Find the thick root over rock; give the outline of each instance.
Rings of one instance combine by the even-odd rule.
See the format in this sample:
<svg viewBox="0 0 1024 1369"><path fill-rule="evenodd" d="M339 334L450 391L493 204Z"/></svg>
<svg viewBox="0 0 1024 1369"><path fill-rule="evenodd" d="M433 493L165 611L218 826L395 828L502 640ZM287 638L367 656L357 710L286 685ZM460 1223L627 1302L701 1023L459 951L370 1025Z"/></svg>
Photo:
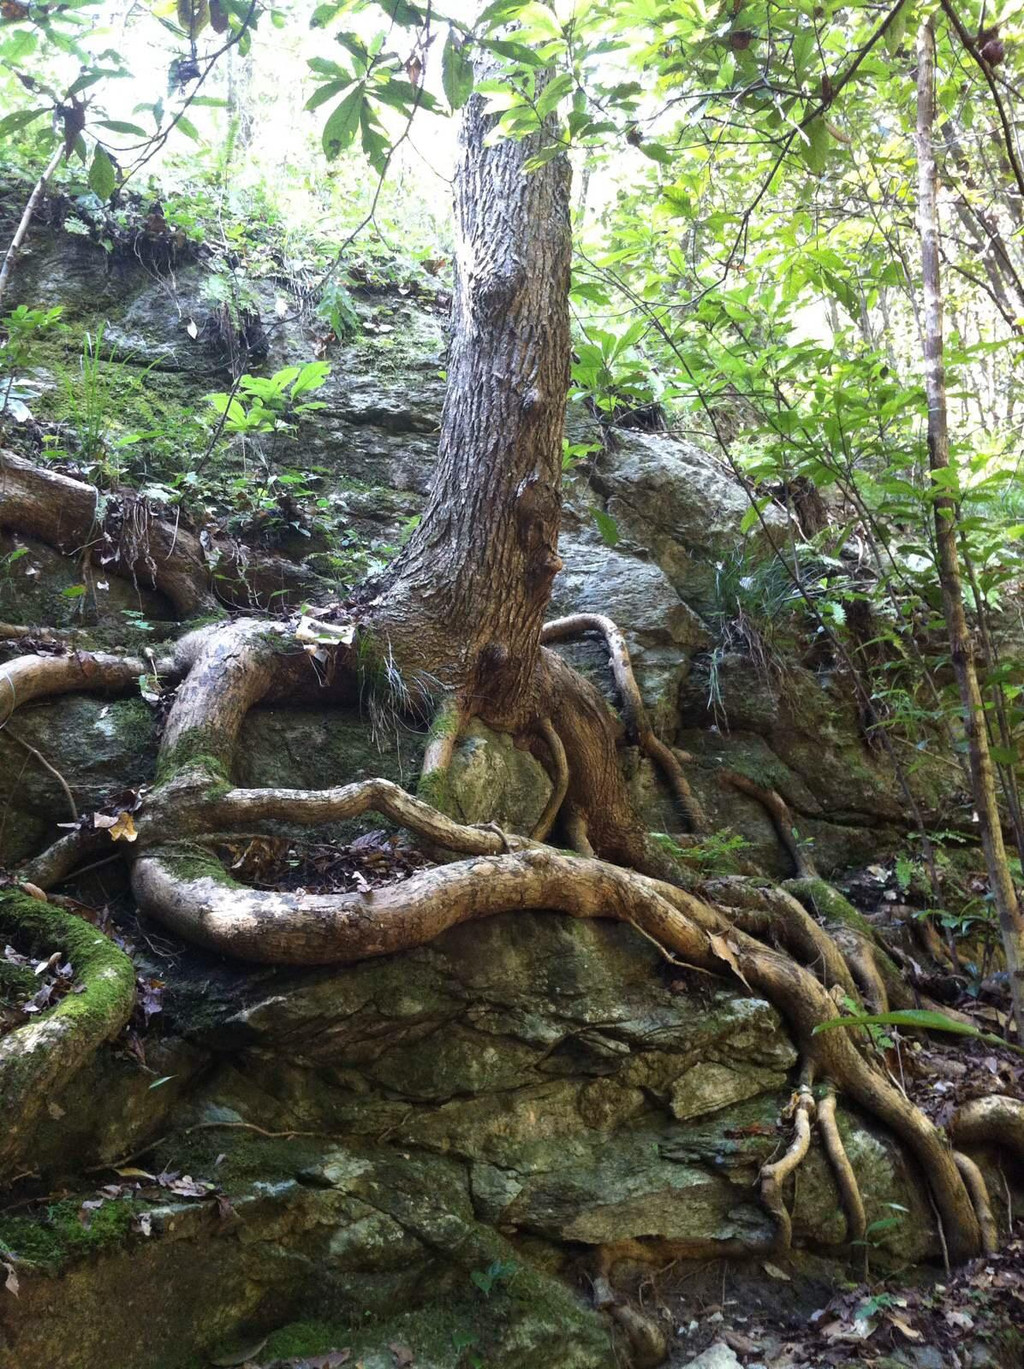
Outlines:
<svg viewBox="0 0 1024 1369"><path fill-rule="evenodd" d="M650 843L634 813L616 756L617 724L598 692L549 650L539 655L538 711L530 730L544 737L554 766L560 818L586 856L573 856L489 826L468 827L383 779L324 791L232 789L230 776L241 725L249 708L261 700L355 698L355 650L340 644L312 658L287 625L242 619L194 632L178 643L166 668L184 677L164 727L156 784L137 815L132 880L140 909L194 942L254 962L307 965L351 962L423 945L458 923L525 909L629 922L678 960L707 973L733 977L771 1002L788 1021L810 1077L830 1083L886 1125L910 1148L930 1184L952 1255L966 1258L981 1249L983 1235L964 1177L944 1136L861 1054L857 1039L842 1030L815 1035L815 1026L839 1014L833 994L849 992L854 983L838 946L811 914L806 886L787 891L721 880L696 893L678 886L695 880ZM213 833L256 830L285 821L311 824L351 817L372 809L385 814L419 838L463 859L419 870L403 882L356 893L315 895L257 890L236 883L207 847ZM63 689L122 687L144 664L115 657L30 657L7 666L9 705ZM47 1066L57 1077L121 1024L130 1007L130 975L125 974L106 1011L88 1015L89 1030L73 1036L77 1045ZM48 880L68 874L76 843L65 838L34 864ZM765 1177L766 1196L784 1234L783 1173ZM571 621L573 629L599 629L616 658L614 624ZM635 685L626 658L619 653L620 690L628 705ZM809 1108L797 1106L797 1151L810 1124ZM636 738L651 750L650 728L634 710ZM81 924L91 945L102 938ZM447 731L435 749L447 750Z"/></svg>
<svg viewBox="0 0 1024 1369"><path fill-rule="evenodd" d="M0 933L24 953L48 957L56 951L73 967L76 987L41 1017L0 1037L0 1179L10 1177L12 1166L23 1159L23 1146L40 1111L101 1044L117 1035L128 1021L134 1003L135 977L131 960L97 928L49 903L12 889L0 892Z"/></svg>

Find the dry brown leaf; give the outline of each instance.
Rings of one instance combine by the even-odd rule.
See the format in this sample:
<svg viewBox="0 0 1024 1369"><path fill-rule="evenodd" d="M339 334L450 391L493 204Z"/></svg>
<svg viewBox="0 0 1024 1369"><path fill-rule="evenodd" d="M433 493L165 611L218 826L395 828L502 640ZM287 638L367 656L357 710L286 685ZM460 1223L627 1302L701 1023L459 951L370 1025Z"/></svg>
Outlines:
<svg viewBox="0 0 1024 1369"><path fill-rule="evenodd" d="M24 882L18 886L21 892L39 901L48 902L48 897L46 893L36 885L30 882Z"/></svg>
<svg viewBox="0 0 1024 1369"><path fill-rule="evenodd" d="M126 811L122 811L118 815L116 820L109 830L109 834L112 840L118 840L123 839L129 842L134 842L137 838L137 832L131 814Z"/></svg>
<svg viewBox="0 0 1024 1369"><path fill-rule="evenodd" d="M913 1342L917 1342L923 1339L923 1334L899 1316L891 1312L887 1312L887 1319L906 1339Z"/></svg>
<svg viewBox="0 0 1024 1369"><path fill-rule="evenodd" d="M708 938L714 954L726 963L745 986L752 992L754 992L743 974L734 950L725 937L711 933Z"/></svg>
<svg viewBox="0 0 1024 1369"><path fill-rule="evenodd" d="M771 1278L781 1281L791 1281L791 1276L778 1266L765 1260L762 1264L763 1271Z"/></svg>
<svg viewBox="0 0 1024 1369"><path fill-rule="evenodd" d="M412 1352L408 1347L396 1342L390 1342L388 1348L394 1357L396 1369L406 1369L414 1364L414 1357Z"/></svg>
<svg viewBox="0 0 1024 1369"><path fill-rule="evenodd" d="M3 1260L0 1265L6 1272L5 1286L6 1290L16 1297L19 1297L19 1282L16 1271L13 1265Z"/></svg>

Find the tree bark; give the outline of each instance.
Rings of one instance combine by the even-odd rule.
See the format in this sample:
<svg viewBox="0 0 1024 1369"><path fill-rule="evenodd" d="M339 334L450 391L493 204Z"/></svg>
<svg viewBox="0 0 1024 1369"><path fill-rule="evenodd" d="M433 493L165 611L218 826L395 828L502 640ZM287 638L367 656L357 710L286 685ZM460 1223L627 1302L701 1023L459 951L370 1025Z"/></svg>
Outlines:
<svg viewBox="0 0 1024 1369"><path fill-rule="evenodd" d="M496 727L512 732L530 717L545 609L561 562L557 553L560 512L561 446L569 368L568 294L571 250L568 163L561 154L531 173L523 167L546 144L547 132L487 145L496 118L485 115L483 97L474 94L465 110L455 185L456 255L451 347L437 471L425 513L376 602L377 615L400 656L455 689L464 715L479 714Z"/></svg>
<svg viewBox="0 0 1024 1369"><path fill-rule="evenodd" d="M964 609L957 541L957 511L955 499L941 479L935 481L933 502L940 586L954 670L960 695L978 827L985 855L991 892L998 917L1009 973L1018 1034L1024 1033L1024 921L1007 861L998 806L994 773L987 739L984 708L977 677L972 642ZM940 269L936 163L934 149L935 99L935 39L931 17L919 27L917 49L917 146L919 189L918 213L922 255L925 385L928 407L928 450L930 470L936 475L950 469L943 345L943 310Z"/></svg>

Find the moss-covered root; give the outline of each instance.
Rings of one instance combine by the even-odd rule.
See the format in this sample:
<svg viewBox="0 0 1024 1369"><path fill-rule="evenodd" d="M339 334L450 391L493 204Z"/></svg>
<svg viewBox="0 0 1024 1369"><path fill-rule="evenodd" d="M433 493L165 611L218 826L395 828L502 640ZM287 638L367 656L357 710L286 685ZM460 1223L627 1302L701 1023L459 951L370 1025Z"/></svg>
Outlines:
<svg viewBox="0 0 1024 1369"><path fill-rule="evenodd" d="M26 953L48 956L59 950L74 969L76 990L26 1025L0 1037L0 1116L4 1120L0 1138L0 1182L10 1178L25 1161L26 1146L36 1117L45 1104L102 1043L120 1031L129 1018L134 1000L134 970L129 958L95 927L48 903L11 889L0 893L0 934Z"/></svg>
<svg viewBox="0 0 1024 1369"><path fill-rule="evenodd" d="M868 1002L878 1011L917 1007L914 996L871 923L837 890L822 878L815 876L787 880L781 886L832 931L857 982Z"/></svg>
<svg viewBox="0 0 1024 1369"><path fill-rule="evenodd" d="M430 726L420 775L417 786L417 797L447 816L456 817L457 813L452 794L450 780L450 769L455 748L465 719L463 713L454 697L447 697L436 710Z"/></svg>

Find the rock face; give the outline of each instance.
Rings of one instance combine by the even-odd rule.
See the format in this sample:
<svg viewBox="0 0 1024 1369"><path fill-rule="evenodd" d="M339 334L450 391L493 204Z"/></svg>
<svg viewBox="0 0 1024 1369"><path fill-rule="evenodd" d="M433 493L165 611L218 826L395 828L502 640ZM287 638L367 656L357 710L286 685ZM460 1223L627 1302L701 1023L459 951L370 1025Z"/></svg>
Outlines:
<svg viewBox="0 0 1024 1369"><path fill-rule="evenodd" d="M59 1363L69 1369L178 1369L232 1333L260 1335L311 1317L330 1324L333 1348L359 1344L366 1364L385 1364L388 1342L408 1343L421 1369L454 1369L463 1363L451 1335L462 1326L494 1369L612 1369L611 1329L582 1296L598 1247L649 1249L655 1259L768 1252L773 1230L753 1187L759 1165L777 1148L796 1053L769 1005L718 986L680 984L652 947L627 926L521 913L454 930L421 951L334 971L305 974L242 970L187 949L159 967L167 983L163 1028L146 1046L148 1073L127 1053L106 1052L58 1099L31 1145L51 1191L61 1179L166 1138L132 1163L153 1175L168 1171L220 1186L221 1208L151 1186L103 1204L91 1239L78 1220L80 1202L96 1193L80 1185L51 1217L0 1217L0 1240L19 1255L20 1297L0 1302L0 1361L9 1369ZM898 1202L909 1211L883 1244L905 1261L931 1251L930 1208L892 1144L846 1113L841 1123L873 1220ZM795 1208L796 1244L825 1251L844 1241L845 1223L823 1158L816 1148L801 1173Z"/></svg>
<svg viewBox="0 0 1024 1369"><path fill-rule="evenodd" d="M753 568L782 532L783 513L771 506L763 512L767 531L741 532L748 496L726 467L693 444L660 434L619 432L566 482L561 572L554 586L552 613L603 612L617 620L626 634L637 676L660 736L694 754L692 782L710 816L751 843L751 856L776 873L790 873L789 862L766 815L755 802L719 781L722 770L734 769L769 782L788 800L823 872L882 853L897 840L906 803L885 762L864 743L855 709L828 672L787 661L784 680L756 671L750 658L725 651L714 627L722 610L716 591L717 565L743 548ZM329 538L294 536L283 548L309 557L328 585L356 577L401 540L403 526L421 510L434 463L444 387L445 311L420 298L371 296L357 304L368 331L332 349L333 372L322 394L326 408L275 447L276 464L319 474ZM62 303L73 330L83 334L107 319L106 340L133 370L151 365L142 395L113 367L115 435L135 427L175 429L185 409L202 410L205 394L224 385L224 357L209 341L209 275L202 263L181 264L172 280L157 280L137 263L114 260L85 240L39 230L14 279L14 303ZM0 546L0 616L9 622L102 626L124 637L142 617L156 642L170 613L158 597L110 578L78 597L78 568L37 545L7 566L8 542ZM264 319L274 317L264 369L307 360L312 354L311 332L298 307L270 280L250 282ZM287 726L290 782L313 784L326 771L322 724L307 713ZM650 824L655 830L679 830L683 821L645 762L626 756ZM561 649L614 699L603 646L584 640ZM40 406L60 411L65 352L42 348ZM919 761L910 780L925 811L935 807L941 775ZM599 444L600 432L580 407L569 414L572 441ZM0 855L22 856L29 838L12 819L0 837ZM415 773L419 744L398 736L394 770ZM614 548L604 545L591 514L595 506L613 516L619 538ZM223 457L225 474L245 475L241 456L230 451ZM110 768L111 784L133 784L135 772ZM54 730L62 739L75 725L51 714ZM38 817L42 799L27 804Z"/></svg>
<svg viewBox="0 0 1024 1369"><path fill-rule="evenodd" d="M47 1192L68 1194L45 1209L0 1215L0 1259L17 1258L20 1298L0 1295L0 1363L6 1369L195 1369L227 1337L269 1337L263 1359L346 1348L368 1369L393 1369L396 1345L409 1347L419 1369L599 1369L624 1362L610 1323L586 1302L598 1251L657 1260L766 1253L774 1235L753 1187L760 1164L779 1147L796 1053L769 1005L672 969L631 928L543 914L508 915L450 932L426 949L345 969L303 974L245 970L137 929L121 904L133 940L154 950L146 972L165 983L164 1010L138 1051L115 1042L51 1104L26 1157ZM792 664L783 689L716 637L715 562L739 547L747 497L726 470L689 443L625 433L569 479L554 614L602 612L619 621L660 735L690 752L689 777L716 826L738 830L766 866L788 873L788 862L762 809L721 782L724 770L739 770L786 797L825 871L885 842L902 817L892 778L861 741L854 709L824 671ZM323 412L278 448L278 459L321 472L335 540L314 553L329 582L396 545L429 486L443 391L444 316L420 301L363 301L366 319L387 313L396 332L339 346ZM222 361L186 325L205 316L203 267L183 266L171 286L126 263L107 273L101 248L40 235L14 281L24 303L60 303L78 330L110 316L107 340L151 370L147 400L171 423L223 382ZM0 862L16 863L55 837L70 811L61 782L16 736L68 779L80 812L153 778L155 720L143 700L71 697L24 708L0 735ZM242 784L323 787L381 773L413 788L424 737L400 721L374 742L367 711L258 708L246 720L235 778ZM111 584L78 596L78 568L42 547L0 544L0 614L7 622L89 628L106 645L155 643L171 633L168 607L142 587ZM552 791L542 765L512 741L473 723L458 745L451 781L460 816L531 830ZM906 1263L933 1250L931 1209L894 1145L851 1113L839 1120L873 1220L907 1210L880 1243ZM796 1245L832 1252L845 1240L845 1221L822 1153L813 1148L793 1198ZM651 828L672 832L682 824L649 765L627 749L622 757ZM269 368L311 357L309 331L290 305L270 342ZM568 657L612 695L604 647L590 640L565 647ZM619 541L606 546L591 517L595 504L615 519ZM139 1175L84 1174L129 1156ZM586 414L571 415L573 439L596 436ZM771 512L755 551L766 552L781 516ZM108 1178L115 1188L99 1208L81 1208ZM259 285L261 308L271 317L276 287ZM317 833L325 842L348 838L349 826ZM111 882L96 902L120 895Z"/></svg>

